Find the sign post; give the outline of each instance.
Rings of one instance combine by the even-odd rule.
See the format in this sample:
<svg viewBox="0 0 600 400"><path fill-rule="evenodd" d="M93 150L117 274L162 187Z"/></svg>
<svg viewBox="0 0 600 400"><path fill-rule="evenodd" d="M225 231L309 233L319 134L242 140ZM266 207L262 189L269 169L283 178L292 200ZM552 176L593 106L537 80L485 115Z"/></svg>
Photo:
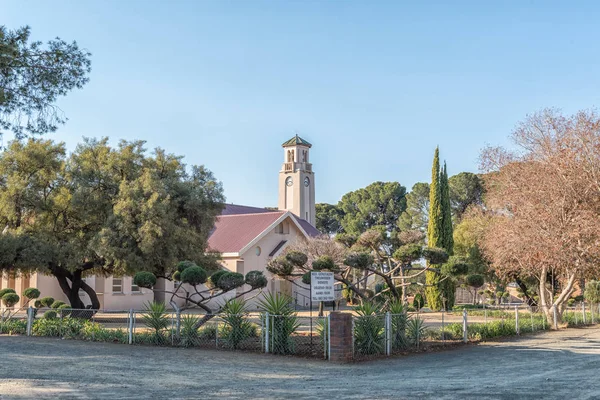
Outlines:
<svg viewBox="0 0 600 400"><path fill-rule="evenodd" d="M311 274L311 301L335 301L334 280L334 276L333 272L317 272L313 271Z"/></svg>

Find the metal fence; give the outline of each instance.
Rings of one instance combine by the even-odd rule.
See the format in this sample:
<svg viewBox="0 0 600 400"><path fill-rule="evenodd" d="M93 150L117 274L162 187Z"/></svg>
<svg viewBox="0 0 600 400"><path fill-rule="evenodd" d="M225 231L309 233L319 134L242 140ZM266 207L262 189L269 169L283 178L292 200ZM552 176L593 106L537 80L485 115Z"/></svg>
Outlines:
<svg viewBox="0 0 600 400"><path fill-rule="evenodd" d="M132 310L114 311L66 309L40 309L31 308L12 311L10 317L0 319L0 334L17 334L31 336L40 336L141 345L187 347L258 352L316 358L328 358L328 317L315 317L292 315L283 316L266 313L253 313L236 315L228 314L205 315L196 313L137 311Z"/></svg>

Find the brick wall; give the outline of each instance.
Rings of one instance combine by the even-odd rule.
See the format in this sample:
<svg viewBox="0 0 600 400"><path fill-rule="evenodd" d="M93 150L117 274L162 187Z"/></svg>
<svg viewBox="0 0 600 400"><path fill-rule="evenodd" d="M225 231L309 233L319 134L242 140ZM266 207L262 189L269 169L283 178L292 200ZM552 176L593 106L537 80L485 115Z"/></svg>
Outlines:
<svg viewBox="0 0 600 400"><path fill-rule="evenodd" d="M348 313L335 312L331 312L330 317L330 360L338 362L349 362L353 360L353 343L352 320L352 315Z"/></svg>

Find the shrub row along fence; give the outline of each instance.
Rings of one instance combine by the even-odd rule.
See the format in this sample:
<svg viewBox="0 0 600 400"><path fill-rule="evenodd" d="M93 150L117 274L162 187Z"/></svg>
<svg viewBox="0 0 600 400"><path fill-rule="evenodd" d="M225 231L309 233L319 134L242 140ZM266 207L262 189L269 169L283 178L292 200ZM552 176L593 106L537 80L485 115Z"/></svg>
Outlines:
<svg viewBox="0 0 600 400"><path fill-rule="evenodd" d="M61 338L140 345L210 348L214 349L247 351L320 358L328 358L328 338L327 317L307 317L295 315L271 315L267 313L260 313L201 315L201 314L154 311L108 311L68 309L52 310L30 308L17 312L13 312L10 318L0 319L0 334L15 334L31 336L62 337Z"/></svg>
<svg viewBox="0 0 600 400"><path fill-rule="evenodd" d="M108 311L66 309L52 310L31 308L11 313L11 318L0 318L0 333L34 336L43 336L138 345L189 347L257 352L328 359L331 353L332 330L330 317L316 317L300 316L295 313L283 315L274 315L267 313L256 313L204 315L189 313L166 312L162 310L128 311ZM464 342L484 340L496 337L508 336L550 329L545 316L534 309L515 308L514 310L468 309L443 314L415 313L366 313L351 316L351 359L360 360L419 351L427 351ZM569 327L596 323L600 314L598 309L583 305L568 310L562 315Z"/></svg>

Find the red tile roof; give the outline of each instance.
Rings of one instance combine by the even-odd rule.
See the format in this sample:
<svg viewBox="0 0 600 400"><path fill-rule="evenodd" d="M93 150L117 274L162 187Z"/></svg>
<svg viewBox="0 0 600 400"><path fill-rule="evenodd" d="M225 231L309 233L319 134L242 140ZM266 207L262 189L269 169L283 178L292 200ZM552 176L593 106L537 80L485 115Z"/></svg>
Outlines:
<svg viewBox="0 0 600 400"><path fill-rule="evenodd" d="M275 211L271 212L265 212L249 214L220 215L215 222L215 228L208 241L208 245L210 249L223 253L233 253L238 252L259 235L285 213L284 211Z"/></svg>
<svg viewBox="0 0 600 400"><path fill-rule="evenodd" d="M278 219L278 218L287 211L275 211L262 208L231 204L226 204L221 216L217 217L214 228L209 238L208 243L209 249L217 251L221 253L237 253ZM322 234L307 221L292 214L292 216L309 236L317 236Z"/></svg>

